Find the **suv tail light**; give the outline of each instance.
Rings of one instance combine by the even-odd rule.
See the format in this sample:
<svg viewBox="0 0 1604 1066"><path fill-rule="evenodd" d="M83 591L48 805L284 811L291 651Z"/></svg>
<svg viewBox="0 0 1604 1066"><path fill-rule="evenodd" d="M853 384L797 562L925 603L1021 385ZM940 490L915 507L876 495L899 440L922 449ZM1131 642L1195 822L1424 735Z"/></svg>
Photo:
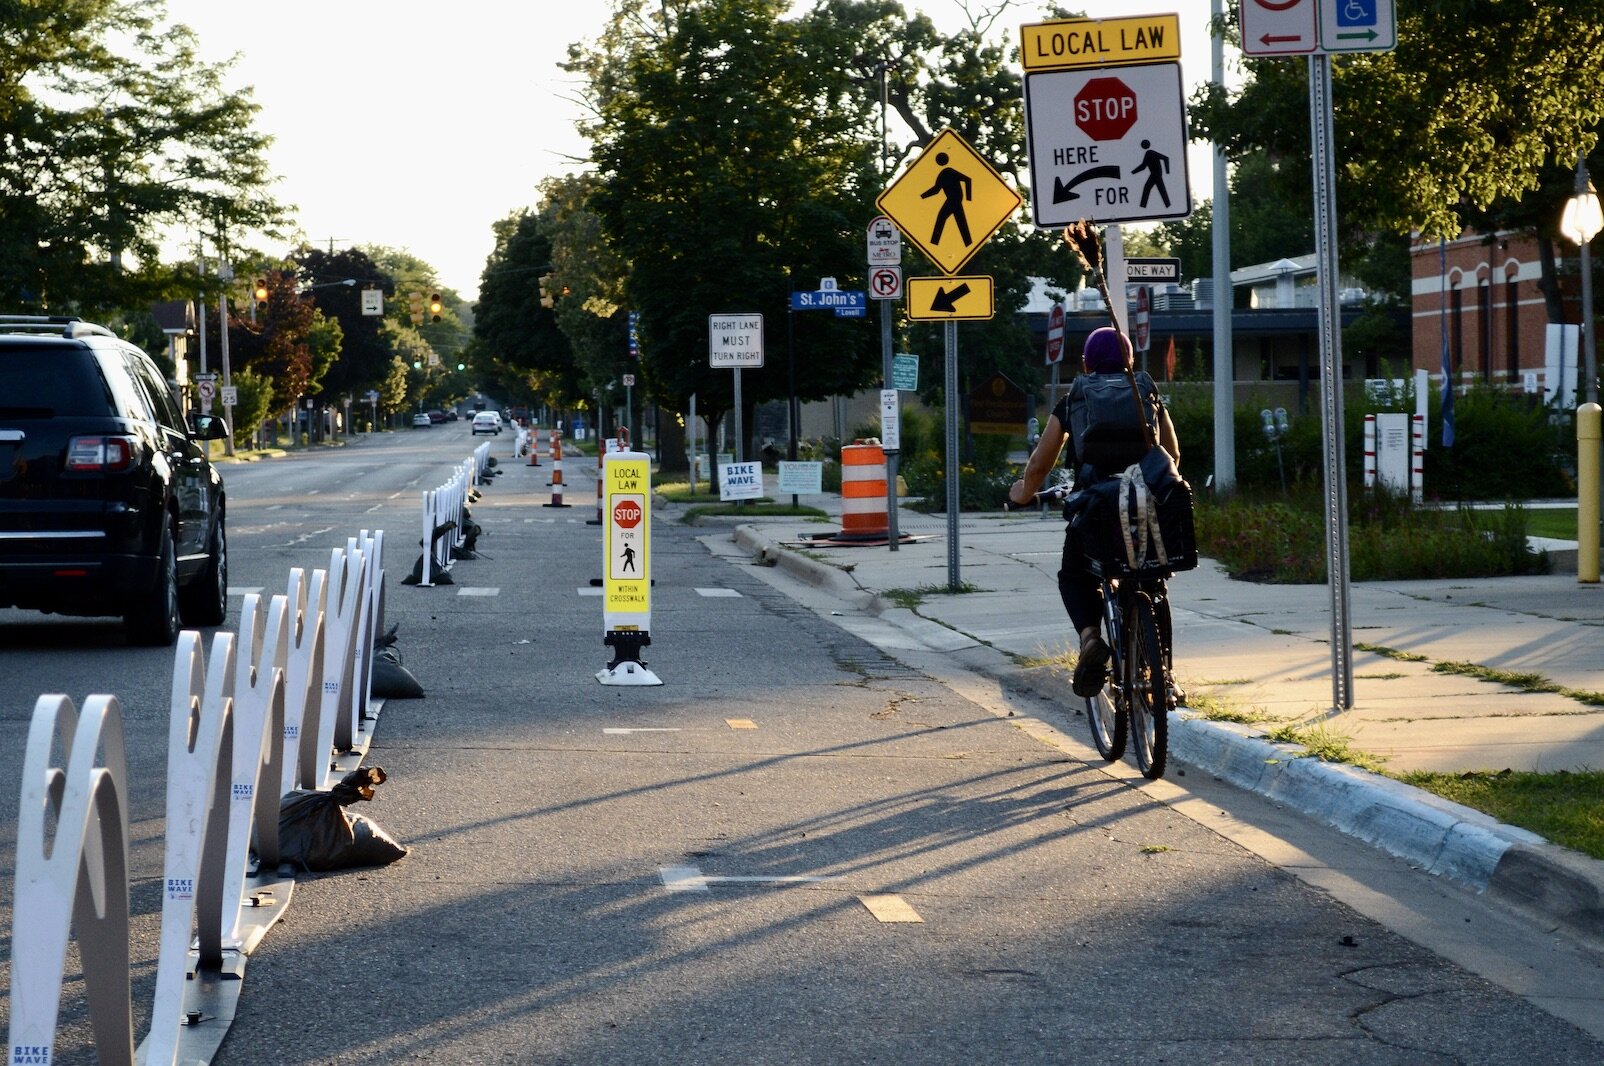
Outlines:
<svg viewBox="0 0 1604 1066"><path fill-rule="evenodd" d="M123 436L74 436L68 443L66 465L67 471L86 472L114 472L129 469L133 464L134 438Z"/></svg>

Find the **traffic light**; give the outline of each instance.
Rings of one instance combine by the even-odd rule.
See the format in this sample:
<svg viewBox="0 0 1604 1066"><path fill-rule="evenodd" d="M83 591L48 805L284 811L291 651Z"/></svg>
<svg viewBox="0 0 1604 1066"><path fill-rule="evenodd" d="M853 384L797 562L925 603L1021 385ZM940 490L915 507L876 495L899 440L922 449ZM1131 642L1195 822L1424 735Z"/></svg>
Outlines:
<svg viewBox="0 0 1604 1066"><path fill-rule="evenodd" d="M418 292L411 292L409 296L410 317L411 323L415 326L421 325L423 321L423 294Z"/></svg>
<svg viewBox="0 0 1604 1066"><path fill-rule="evenodd" d="M429 303L430 321L436 323L440 322L443 309L443 305L440 294L438 292L431 294Z"/></svg>
<svg viewBox="0 0 1604 1066"><path fill-rule="evenodd" d="M255 282L253 290L253 295L258 312L267 312L269 292L265 277L258 277Z"/></svg>
<svg viewBox="0 0 1604 1066"><path fill-rule="evenodd" d="M539 278L540 304L546 308L553 308L555 301L553 290L553 274L547 273Z"/></svg>

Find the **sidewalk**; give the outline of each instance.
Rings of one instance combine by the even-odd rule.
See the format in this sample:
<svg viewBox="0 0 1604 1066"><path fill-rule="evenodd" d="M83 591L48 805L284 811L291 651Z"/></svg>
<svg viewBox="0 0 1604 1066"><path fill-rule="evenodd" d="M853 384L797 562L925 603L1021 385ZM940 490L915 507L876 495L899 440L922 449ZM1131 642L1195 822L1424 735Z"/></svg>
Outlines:
<svg viewBox="0 0 1604 1066"><path fill-rule="evenodd" d="M1194 703L1201 694L1287 722L1324 725L1362 751L1385 758L1388 770L1559 770L1604 767L1604 709L1555 692L1532 693L1478 677L1432 670L1439 663L1467 664L1510 673L1534 674L1578 692L1604 693L1604 587L1579 584L1573 573L1491 579L1355 583L1349 601L1354 648L1354 708L1334 712L1329 588L1237 582L1208 560L1171 581L1176 630L1175 673ZM897 513L900 532L929 538L898 547L786 547L782 543L833 528L792 518L726 522L737 545L877 616L917 645L953 655L970 667L1073 706L1063 668L1042 664L1073 645L1055 587L1064 527L1056 514L964 514L959 521L958 579L973 591L950 595L946 515L923 515L904 506ZM1487 892L1604 943L1604 865L1379 774L1298 757L1301 749L1264 742L1265 727L1207 721L1183 711L1171 729L1171 757L1269 796L1479 891ZM840 498L827 494L799 500L840 520ZM1078 736L1086 731L1081 719L1066 726ZM896 605L917 593L915 608Z"/></svg>

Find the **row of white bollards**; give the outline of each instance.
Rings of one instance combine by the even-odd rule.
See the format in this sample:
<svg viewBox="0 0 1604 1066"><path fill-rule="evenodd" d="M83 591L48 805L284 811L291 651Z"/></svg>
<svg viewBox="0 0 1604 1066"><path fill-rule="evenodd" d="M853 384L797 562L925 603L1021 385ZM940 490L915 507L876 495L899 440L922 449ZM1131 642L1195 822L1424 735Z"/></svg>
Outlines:
<svg viewBox="0 0 1604 1066"><path fill-rule="evenodd" d="M374 637L383 624L383 532L363 532L332 551L327 569L292 570L284 594L245 596L238 633L217 632L207 655L200 632L181 631L175 657L169 724L161 924L151 1029L135 1053L129 975L128 788L121 710L115 695L91 695L80 715L69 696L41 695L30 726L21 787L12 929L9 1063L52 1063L69 934L76 929L88 1008L99 1062L150 1065L210 1061L233 1019L246 958L288 906L294 879L279 873L279 797L294 788L328 789L341 762L361 763L379 707L370 697Z"/></svg>

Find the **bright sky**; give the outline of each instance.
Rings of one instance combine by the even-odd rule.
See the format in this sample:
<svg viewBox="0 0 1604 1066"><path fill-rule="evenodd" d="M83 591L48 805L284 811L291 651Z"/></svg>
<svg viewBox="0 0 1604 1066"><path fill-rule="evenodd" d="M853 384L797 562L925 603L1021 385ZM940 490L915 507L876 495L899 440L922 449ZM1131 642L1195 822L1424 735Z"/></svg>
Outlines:
<svg viewBox="0 0 1604 1066"><path fill-rule="evenodd" d="M283 0L267 6L200 0L167 0L170 21L188 23L199 35L203 57L214 62L239 54L230 84L254 86L259 128L276 138L269 155L280 199L297 206L300 233L323 247L374 244L406 249L436 268L444 284L471 300L493 242L491 223L533 203L542 178L574 170L588 149L573 127L581 113L576 80L558 68L571 42L593 40L604 28L612 0L550 0L518 5L499 0L352 2L345 0ZM1209 77L1208 0L1173 0L1134 5L1128 0L1085 0L1085 13L1095 18L1159 12L1179 14L1183 32L1182 63L1188 89ZM957 0L903 0L908 9L925 11L945 30L965 24ZM1194 203L1209 198L1212 185L1208 148L1195 146L1189 156ZM1019 25L1045 19L1036 3L1015 3L996 23L1017 42Z"/></svg>

